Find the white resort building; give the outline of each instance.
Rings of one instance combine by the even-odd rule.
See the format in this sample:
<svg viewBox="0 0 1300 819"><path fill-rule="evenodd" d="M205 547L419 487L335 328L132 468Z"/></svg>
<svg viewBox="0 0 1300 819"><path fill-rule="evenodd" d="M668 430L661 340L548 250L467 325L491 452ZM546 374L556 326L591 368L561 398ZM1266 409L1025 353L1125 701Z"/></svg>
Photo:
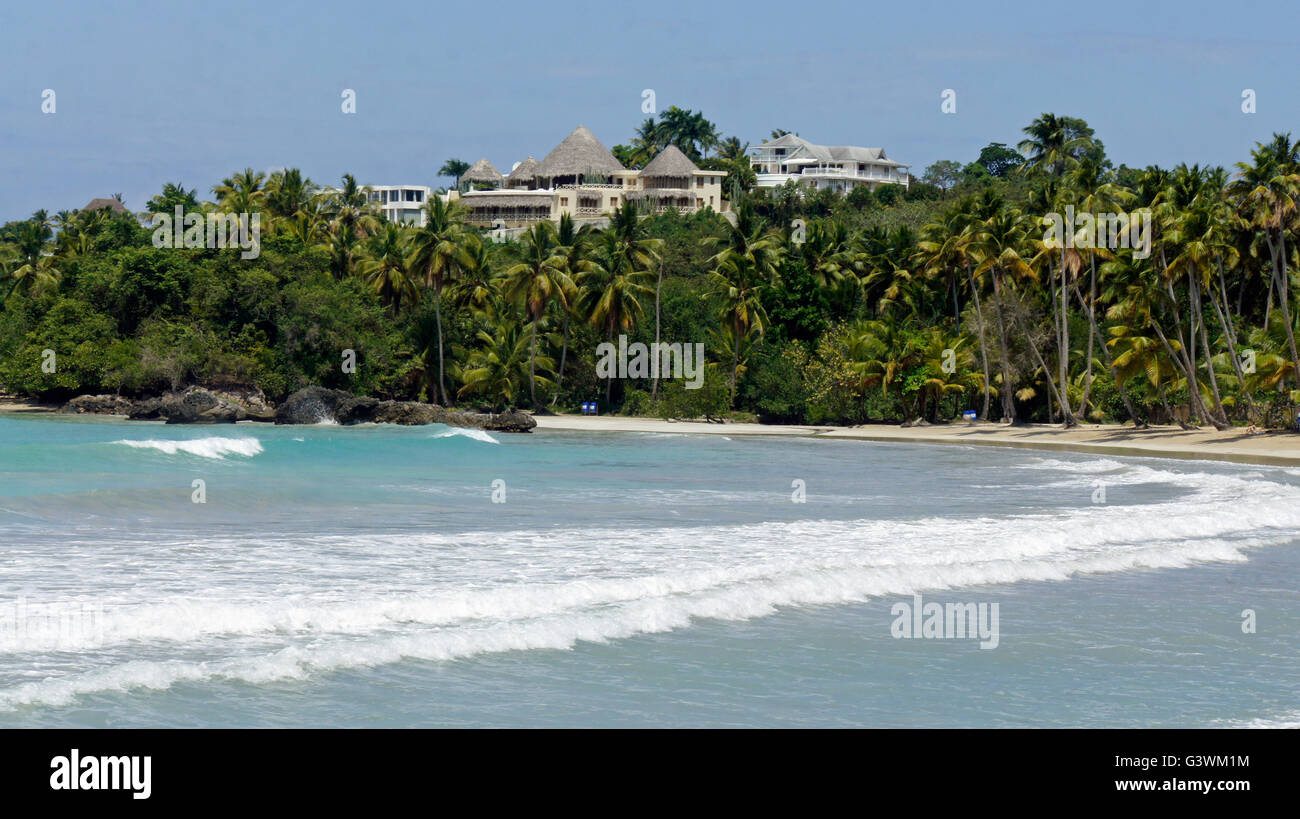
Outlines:
<svg viewBox="0 0 1300 819"><path fill-rule="evenodd" d="M468 208L470 221L479 225L513 228L544 220L558 221L565 213L577 219L607 217L625 201L645 202L652 212L674 208L686 214L709 208L722 213L728 208L722 194L723 171L702 170L674 145L663 150L642 170L630 170L624 167L585 126L579 126L539 162L531 156L519 163L504 178L486 159L482 159L460 178L473 188L462 193L454 191L448 195Z"/></svg>
<svg viewBox="0 0 1300 819"><path fill-rule="evenodd" d="M791 180L819 189L830 189L845 193L854 188L865 185L872 189L885 184L908 186L910 166L888 159L883 148L870 148L851 146L823 146L812 143L793 134L787 134L777 139L764 142L753 148L752 165L757 175L757 186L766 188L777 187Z"/></svg>
<svg viewBox="0 0 1300 819"><path fill-rule="evenodd" d="M424 207L434 193L429 186L403 185L401 186L366 186L368 202L377 206L388 221L413 223L421 228L425 223Z"/></svg>

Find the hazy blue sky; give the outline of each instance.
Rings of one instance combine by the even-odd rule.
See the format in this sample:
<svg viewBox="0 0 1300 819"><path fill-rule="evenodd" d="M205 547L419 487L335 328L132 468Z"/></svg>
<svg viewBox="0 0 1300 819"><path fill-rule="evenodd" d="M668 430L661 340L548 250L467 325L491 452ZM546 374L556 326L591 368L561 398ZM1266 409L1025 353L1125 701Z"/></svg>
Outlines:
<svg viewBox="0 0 1300 819"><path fill-rule="evenodd" d="M608 146L627 141L640 120L641 90L654 88L658 104L702 110L725 133L755 144L778 126L819 143L881 146L918 173L935 159L971 160L988 141L1017 142L1022 127L1043 110L1083 117L1093 126L1116 164L1233 163L1274 130L1300 130L1296 0L1246 4L1187 2L994 3L536 2L181 2L133 3L5 3L0 18L0 221L84 205L90 198L120 192L136 210L167 181L180 181L210 198L210 186L237 169L299 166L317 182L334 183L346 171L371 184L447 184L434 175L446 157L487 158L503 171L530 153L540 158L578 124L586 124ZM957 90L957 114L940 113L940 92ZM357 114L339 111L343 88L356 89ZM1243 88L1257 91L1257 114L1240 112ZM41 92L56 91L57 113L41 114Z"/></svg>

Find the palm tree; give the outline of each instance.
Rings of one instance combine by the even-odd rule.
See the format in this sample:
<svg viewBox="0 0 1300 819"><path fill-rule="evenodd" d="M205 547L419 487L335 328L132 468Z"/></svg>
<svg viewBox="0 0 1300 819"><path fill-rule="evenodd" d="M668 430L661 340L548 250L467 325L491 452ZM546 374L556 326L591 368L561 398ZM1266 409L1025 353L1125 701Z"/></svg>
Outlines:
<svg viewBox="0 0 1300 819"><path fill-rule="evenodd" d="M470 242L464 218L466 210L457 203L446 202L440 196L433 196L425 206L425 225L414 232L411 242L411 254L407 267L417 275L423 273L425 286L434 293L438 357L438 401L451 403L445 385L444 346L442 320L442 293L447 284L455 280L457 272L468 267L472 262L468 248Z"/></svg>
<svg viewBox="0 0 1300 819"><path fill-rule="evenodd" d="M516 397L526 379L539 381L546 385L550 383L545 377L535 374L532 369L536 364L547 370L554 364L548 356L530 356L528 342L518 322L504 321L492 327L490 332L482 330L475 335L482 345L468 354L465 366L457 372L464 385L457 393L461 396L476 394L491 396L497 408L516 406Z"/></svg>
<svg viewBox="0 0 1300 819"><path fill-rule="evenodd" d="M495 244L487 242L475 234L469 234L464 247L465 253L458 272L458 276L451 293L453 306L459 309L469 309L477 314L494 318L499 312L498 278L496 273Z"/></svg>
<svg viewBox="0 0 1300 819"><path fill-rule="evenodd" d="M1133 193L1108 180L1100 162L1093 157L1085 156L1079 160L1067 178L1067 186L1074 195L1076 207L1082 212L1091 214L1112 213L1119 211L1136 198ZM1096 315L1098 260L1111 257L1110 251L1099 242L1094 218L1091 231L1084 242L1076 241L1072 252L1087 256L1089 263L1089 287L1085 307L1089 323L1089 328L1084 389L1076 417L1082 419L1085 415L1093 383L1092 367L1095 345L1100 336ZM1103 341L1100 347L1109 368L1111 364L1109 353ZM1073 290L1078 295L1077 276ZM1066 287L1064 274L1061 287ZM1128 407L1127 394L1123 397Z"/></svg>
<svg viewBox="0 0 1300 819"><path fill-rule="evenodd" d="M216 198L220 211L231 213L250 213L260 212L265 203L266 193L263 187L265 175L250 168L225 179L219 184L213 187L212 191Z"/></svg>
<svg viewBox="0 0 1300 819"><path fill-rule="evenodd" d="M973 264L970 249L971 244L974 200L967 198L955 207L941 214L939 220L924 226L916 257L925 265L926 271L936 275L943 271L944 275L955 276L957 271L965 270L969 290L974 301L979 351L983 377L983 404L979 416L979 420L987 420L991 389L989 363L985 340L985 328L980 291L973 274ZM956 303L958 286L955 280L952 285L954 298ZM959 313L955 302L954 311Z"/></svg>
<svg viewBox="0 0 1300 819"><path fill-rule="evenodd" d="M648 297L653 292L648 284L652 274L637 262L645 257L631 251L613 230L606 230L601 233L594 257L588 267L578 276L577 283L581 287L577 307L597 327L604 327L608 341L613 341L616 331L629 332L644 314L640 299ZM610 400L613 378L607 380L606 401Z"/></svg>
<svg viewBox="0 0 1300 819"><path fill-rule="evenodd" d="M567 305L569 296L576 287L560 265L555 230L550 222L539 222L531 227L520 240L519 261L504 272L504 284L508 297L520 300L530 324L530 360L529 395L532 406L537 407L535 391L536 327L555 300Z"/></svg>
<svg viewBox="0 0 1300 819"><path fill-rule="evenodd" d="M4 265L11 283L0 305L7 303L9 297L20 290L33 295L58 286L62 278L62 273L55 265L54 255L48 249L53 236L52 222L45 210L37 210L31 218L19 223L14 227L13 238L5 254Z"/></svg>
<svg viewBox="0 0 1300 819"><path fill-rule="evenodd" d="M561 215L556 234L555 264L575 286L573 293L561 293L563 300L560 304L563 316L563 325L561 355L557 374L556 390L552 398L552 406L559 399L566 364L570 327L570 320L577 295L576 286L577 277L590 265L587 259L592 227L586 224L577 228L571 215L566 213ZM658 328L658 296L656 302L656 325ZM662 278L662 261L659 272Z"/></svg>
<svg viewBox="0 0 1300 819"><path fill-rule="evenodd" d="M751 256L733 254L725 257L716 265L710 277L720 290L722 299L719 318L730 327L731 336L734 340L730 384L730 404L734 406L738 375L740 340L752 334L763 335L767 317L759 295L765 280L755 268Z"/></svg>
<svg viewBox="0 0 1300 819"><path fill-rule="evenodd" d="M403 302L412 304L419 300L419 290L416 278L410 274L407 262L409 255L407 234L403 226L393 223L386 224L365 243L366 258L359 265L359 275L389 307L392 315L397 316Z"/></svg>
<svg viewBox="0 0 1300 819"><path fill-rule="evenodd" d="M1232 187L1241 199L1254 225L1264 231L1268 245L1272 270L1271 287L1277 287L1292 365L1300 373L1300 357L1297 353L1294 330L1290 315L1290 281L1287 269L1286 235L1290 222L1296 214L1300 195L1300 143L1292 143L1289 134L1275 134L1268 145L1258 143L1251 153L1253 163L1237 163L1238 179Z"/></svg>
<svg viewBox="0 0 1300 819"><path fill-rule="evenodd" d="M1028 158L1026 163L1020 166L1023 172L1039 171L1060 179L1083 150L1090 147L1090 141L1084 137L1073 135L1069 120L1051 113L1043 113L1022 131L1027 135L1017 146L1018 150Z"/></svg>
<svg viewBox="0 0 1300 819"><path fill-rule="evenodd" d="M455 178L454 187L459 189L460 179L466 171L470 170L471 164L457 158L450 158L441 167L438 172L438 176L451 177Z"/></svg>
<svg viewBox="0 0 1300 819"><path fill-rule="evenodd" d="M265 203L271 218L276 220L289 218L300 212L308 212L318 187L308 178L304 177L299 169L290 168L274 172L267 181L265 192Z"/></svg>

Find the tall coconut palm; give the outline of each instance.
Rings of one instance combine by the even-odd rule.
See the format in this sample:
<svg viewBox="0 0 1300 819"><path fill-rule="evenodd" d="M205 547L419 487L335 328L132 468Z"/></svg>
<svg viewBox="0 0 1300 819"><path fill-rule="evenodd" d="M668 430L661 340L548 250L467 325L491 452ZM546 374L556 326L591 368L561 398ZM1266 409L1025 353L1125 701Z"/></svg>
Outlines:
<svg viewBox="0 0 1300 819"><path fill-rule="evenodd" d="M555 264L575 286L573 292L560 294L563 300L559 304L563 320L561 355L556 375L556 390L552 399L552 405L559 399L563 384L570 331L570 320L577 297L576 283L578 277L587 267L589 263L587 259L592 229L587 223L577 228L571 215L566 213L561 215L556 234ZM658 297L656 303L656 322L658 328ZM658 268L662 277L662 260Z"/></svg>
<svg viewBox="0 0 1300 819"><path fill-rule="evenodd" d="M522 236L519 247L519 261L504 271L504 286L508 297L521 301L530 325L530 346L529 395L532 406L536 409L535 370L537 327L551 305L557 301L566 305L576 286L561 265L555 231L550 222L538 222Z"/></svg>
<svg viewBox="0 0 1300 819"><path fill-rule="evenodd" d="M580 312L589 317L591 324L604 329L607 340L612 342L617 331L629 332L645 314L641 301L654 293L649 284L653 274L637 264L639 256L630 252L615 232L607 230L601 233L594 255L588 267L576 278L581 292L577 304ZM606 402L611 398L613 378L606 383Z"/></svg>
<svg viewBox="0 0 1300 819"><path fill-rule="evenodd" d="M460 178L471 168L471 164L463 160L456 158L451 158L444 162L438 172L438 176L451 177L454 179L454 188L459 189L460 182Z"/></svg>
<svg viewBox="0 0 1300 819"><path fill-rule="evenodd" d="M732 254L723 257L714 268L710 277L722 296L719 318L729 326L734 340L730 382L730 405L734 407L738 375L740 340L751 335L762 335L767 321L767 316L761 300L762 287L770 281L755 267L752 255Z"/></svg>
<svg viewBox="0 0 1300 819"><path fill-rule="evenodd" d="M1117 213L1136 199L1133 193L1110 181L1101 163L1093 157L1084 156L1067 175L1066 186L1073 194L1074 203L1079 211L1092 215L1091 228L1085 226L1076 238L1074 251L1087 258L1089 269L1088 293L1085 308L1089 323L1089 332L1085 362L1085 382L1077 416L1082 419L1086 413L1093 382L1093 366L1094 350L1100 340L1103 355L1110 367L1110 357L1100 336L1096 313L1098 274L1098 259L1105 260L1111 257L1111 251L1098 236L1098 214ZM1078 293L1077 276L1073 290ZM1062 287L1067 286L1063 278Z"/></svg>
<svg viewBox="0 0 1300 819"><path fill-rule="evenodd" d="M1269 248L1272 271L1271 287L1276 287L1285 325L1289 352L1294 369L1300 373L1300 355L1297 350L1290 308L1290 281L1287 267L1286 236L1300 202L1300 143L1293 143L1289 134L1274 134L1270 144L1257 144L1251 153L1252 163L1237 163L1238 178L1232 187L1241 198L1254 225L1264 231Z"/></svg>
<svg viewBox="0 0 1300 819"><path fill-rule="evenodd" d="M422 275L425 286L434 296L438 359L438 401L451 403L445 387L445 374L442 311L442 294L445 287L455 280L457 273L472 264L469 248L471 242L465 220L465 209L457 203L444 201L441 197L433 196L425 206L425 225L416 230L411 238L411 255L407 266L417 276Z"/></svg>
<svg viewBox="0 0 1300 819"><path fill-rule="evenodd" d="M266 192L264 188L265 174L247 168L223 180L212 189L220 210L230 213L250 213L260 212L265 204Z"/></svg>

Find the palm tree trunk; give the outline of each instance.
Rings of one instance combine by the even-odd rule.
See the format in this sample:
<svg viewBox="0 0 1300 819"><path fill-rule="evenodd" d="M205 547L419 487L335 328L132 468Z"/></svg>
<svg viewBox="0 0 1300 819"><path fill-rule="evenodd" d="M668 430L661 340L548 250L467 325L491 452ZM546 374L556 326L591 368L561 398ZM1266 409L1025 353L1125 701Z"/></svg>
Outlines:
<svg viewBox="0 0 1300 819"><path fill-rule="evenodd" d="M979 417L982 421L987 419L989 409L991 384L990 380L989 365L985 341L985 329L980 298L973 275L968 264L967 268L968 278L975 301L980 351L984 380L983 389L983 407Z"/></svg>
<svg viewBox="0 0 1300 819"><path fill-rule="evenodd" d="M1285 229L1279 229L1278 233L1279 257L1278 274L1279 307L1281 308L1286 328L1287 338L1292 362L1295 367L1294 372L1300 372L1300 357L1297 353L1294 329L1291 320L1289 302L1290 291L1288 278L1285 237Z"/></svg>
<svg viewBox="0 0 1300 819"><path fill-rule="evenodd" d="M536 335L537 323L541 316L535 316L531 324L530 353L530 366L529 370L530 380L530 403L535 410L537 406L535 395L535 364L536 342Z"/></svg>
<svg viewBox="0 0 1300 819"><path fill-rule="evenodd" d="M1189 402L1200 417L1213 425L1219 430L1227 427L1209 412L1201 398L1195 371L1186 356L1185 350L1176 352L1173 348L1158 322L1152 320L1151 324L1176 367L1182 372L1187 381L1189 394ZM1178 352L1183 352L1183 357L1179 357Z"/></svg>
<svg viewBox="0 0 1300 819"><path fill-rule="evenodd" d="M1228 345L1228 353L1239 384L1239 388L1242 396L1247 402L1249 415L1253 418L1254 414L1254 405L1253 398L1247 389L1238 351L1236 331L1227 311L1230 307L1221 257L1216 257L1220 287L1218 296L1211 287L1211 301L1224 333L1225 339ZM1221 308L1219 299L1220 294L1224 302Z"/></svg>
<svg viewBox="0 0 1300 819"><path fill-rule="evenodd" d="M441 287L435 289L435 311L438 339L439 379L439 396L444 405L450 406L450 401L445 389L444 374L444 347L440 303L440 293Z"/></svg>
<svg viewBox="0 0 1300 819"><path fill-rule="evenodd" d="M1199 325L1202 347L1215 405L1214 409L1221 421L1227 426L1228 420L1224 409L1215 371L1212 359L1212 354L1201 302L1200 283L1198 278L1193 278L1192 285L1195 304L1195 317Z"/></svg>
<svg viewBox="0 0 1300 819"><path fill-rule="evenodd" d="M739 321L733 321L733 363L731 376L730 395L730 408L734 409L735 402L737 374L738 370L738 354L740 342L740 334Z"/></svg>
<svg viewBox="0 0 1300 819"><path fill-rule="evenodd" d="M1026 340L1027 345L1033 354L1036 362L1043 371L1048 384L1050 395L1061 409L1065 427L1073 426L1076 422L1068 408L1068 404L1063 401L1050 369L1023 323L1022 318L1019 311L1015 311L1015 317L1019 330Z"/></svg>
<svg viewBox="0 0 1300 819"><path fill-rule="evenodd" d="M995 311L997 315L1000 340L1003 383L1000 391L1002 398L1004 419L1014 424L1016 420L1014 397L1011 391L1009 357L1006 332L1000 296L999 278L996 269L993 273L993 289L995 300Z"/></svg>
<svg viewBox="0 0 1300 819"><path fill-rule="evenodd" d="M659 381L658 365L661 361L659 354L661 310L661 291L663 276L663 262L661 256L658 268L658 278L656 287L655 310L655 343L652 361L655 373L652 385L652 400L657 399L657 389Z"/></svg>
<svg viewBox="0 0 1300 819"><path fill-rule="evenodd" d="M562 350L561 359L557 376L557 380L556 391L551 402L552 407L557 402L561 391L567 353L567 344L569 333L570 313L566 306L564 310L564 320Z"/></svg>
<svg viewBox="0 0 1300 819"><path fill-rule="evenodd" d="M1086 415L1093 381L1093 372L1094 345L1097 334L1097 324L1095 318L1096 286L1096 256L1090 253L1090 275L1089 298L1086 311L1089 321L1089 329L1084 392L1077 416L1082 421Z"/></svg>
<svg viewBox="0 0 1300 819"><path fill-rule="evenodd" d="M1065 248L1061 247L1061 277L1060 324L1061 328L1060 345L1058 349L1060 374L1058 396L1064 425L1068 427L1074 425L1074 417L1065 391L1068 380L1070 343L1068 320L1067 270L1065 264ZM1045 369L1045 374L1051 382L1050 370Z"/></svg>
<svg viewBox="0 0 1300 819"><path fill-rule="evenodd" d="M613 377L607 377L606 400L606 411L609 411L609 407L611 400ZM612 313L610 319L607 332L607 340L613 344L614 319Z"/></svg>
<svg viewBox="0 0 1300 819"><path fill-rule="evenodd" d="M1113 363L1107 344L1103 341L1099 346L1104 361L1119 391L1127 413L1134 424L1135 428L1144 428L1147 424L1140 419L1132 401L1126 386L1119 376L1118 372ZM1081 294L1076 286L1072 290L1084 311L1088 313L1090 322L1094 325L1089 331L1100 336L1099 330L1095 325L1095 311L1089 312Z"/></svg>

